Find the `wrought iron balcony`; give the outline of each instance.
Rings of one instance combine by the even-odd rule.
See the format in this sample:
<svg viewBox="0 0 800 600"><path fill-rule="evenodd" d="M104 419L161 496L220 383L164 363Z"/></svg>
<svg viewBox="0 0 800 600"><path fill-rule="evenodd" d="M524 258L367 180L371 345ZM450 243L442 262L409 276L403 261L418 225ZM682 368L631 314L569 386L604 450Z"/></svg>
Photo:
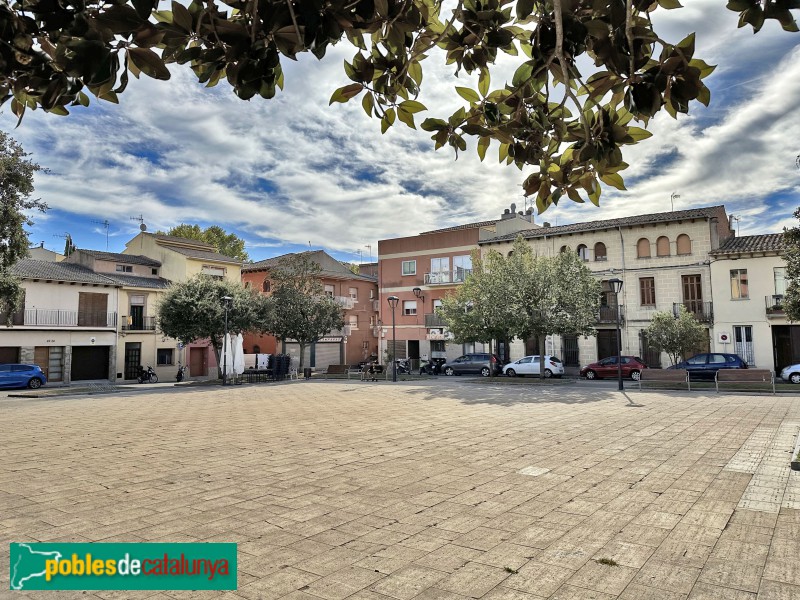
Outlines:
<svg viewBox="0 0 800 600"><path fill-rule="evenodd" d="M425 315L425 328L442 328L447 327L447 323L439 314L435 313L429 313Z"/></svg>
<svg viewBox="0 0 800 600"><path fill-rule="evenodd" d="M680 310L680 306L684 306L687 312L689 312L697 321L705 323L713 323L713 303L696 300L691 300L678 303L673 303L673 315L677 318Z"/></svg>
<svg viewBox="0 0 800 600"><path fill-rule="evenodd" d="M121 321L122 322L121 329L123 331L154 331L156 328L156 318L152 316L144 316L140 317L132 316L122 316Z"/></svg>
<svg viewBox="0 0 800 600"><path fill-rule="evenodd" d="M617 310L616 306L601 306L596 318L596 322L604 324L611 323L616 323L617 319ZM620 319L620 323L624 322L625 315L624 310L624 305L619 305Z"/></svg>
<svg viewBox="0 0 800 600"><path fill-rule="evenodd" d="M765 297L766 309L766 314L769 316L784 316L785 314L783 305L784 295L772 295Z"/></svg>
<svg viewBox="0 0 800 600"><path fill-rule="evenodd" d="M438 272L426 273L424 275L424 285L438 285L458 283L462 283L472 274L472 269L459 268L455 270Z"/></svg>

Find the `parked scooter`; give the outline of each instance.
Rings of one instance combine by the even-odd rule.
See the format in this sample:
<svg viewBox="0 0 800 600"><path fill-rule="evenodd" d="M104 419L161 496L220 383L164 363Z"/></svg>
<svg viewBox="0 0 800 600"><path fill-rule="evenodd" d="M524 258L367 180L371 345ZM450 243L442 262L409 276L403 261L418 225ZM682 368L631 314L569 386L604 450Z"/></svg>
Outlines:
<svg viewBox="0 0 800 600"><path fill-rule="evenodd" d="M154 370L150 365L146 369L140 366L139 374L137 379L139 383L143 383L147 382L152 383L158 383L158 377Z"/></svg>
<svg viewBox="0 0 800 600"><path fill-rule="evenodd" d="M427 375L439 375L441 372L441 365L446 361L443 359L429 359L426 363L421 365L419 371L420 375L426 374Z"/></svg>
<svg viewBox="0 0 800 600"><path fill-rule="evenodd" d="M179 382L183 381L184 377L184 375L188 367L179 363L178 366L178 371L176 377L176 381Z"/></svg>
<svg viewBox="0 0 800 600"><path fill-rule="evenodd" d="M408 359L397 359L396 364L397 374L410 374L411 370L410 367L410 363Z"/></svg>

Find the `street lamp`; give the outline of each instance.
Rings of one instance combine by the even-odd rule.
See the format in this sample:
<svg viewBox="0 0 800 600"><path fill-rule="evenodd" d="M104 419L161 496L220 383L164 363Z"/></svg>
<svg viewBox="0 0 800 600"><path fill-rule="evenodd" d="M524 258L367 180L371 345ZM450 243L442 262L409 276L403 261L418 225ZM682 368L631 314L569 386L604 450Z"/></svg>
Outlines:
<svg viewBox="0 0 800 600"><path fill-rule="evenodd" d="M227 353L228 331L228 311L230 307L230 303L234 298L227 296L222 297L225 313L223 347L223 385L227 385Z"/></svg>
<svg viewBox="0 0 800 600"><path fill-rule="evenodd" d="M617 342L618 388L621 392L624 388L623 385L621 363L621 342L620 319L620 310L619 295L623 286L623 281L618 278L613 278L608 282L615 296L616 308L616 320Z"/></svg>
<svg viewBox="0 0 800 600"><path fill-rule="evenodd" d="M387 300L392 310L392 331L393 347L391 355L392 355L393 382L397 382L397 366L395 353L396 351L396 340L395 317L395 310L399 302L399 298L396 296L389 296Z"/></svg>

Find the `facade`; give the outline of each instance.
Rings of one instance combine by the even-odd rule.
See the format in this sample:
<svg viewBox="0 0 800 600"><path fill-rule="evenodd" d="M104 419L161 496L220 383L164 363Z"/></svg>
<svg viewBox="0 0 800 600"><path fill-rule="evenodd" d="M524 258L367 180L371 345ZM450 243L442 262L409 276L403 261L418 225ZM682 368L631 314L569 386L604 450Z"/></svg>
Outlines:
<svg viewBox="0 0 800 600"><path fill-rule="evenodd" d="M36 246L29 248L29 258L36 260L55 262L59 262L64 260L65 256L54 251L44 248L44 242L40 242L40 246Z"/></svg>
<svg viewBox="0 0 800 600"><path fill-rule="evenodd" d="M536 229L520 232L538 255L551 256L564 251L577 252L604 286L602 305L597 318L597 336L548 336L547 351L561 357L566 366L576 367L616 354L616 308L620 304L621 320L622 354L639 355L650 366L668 366L667 356L651 351L643 332L656 311L676 311L681 304L707 327L709 342L700 351L710 347L714 322L710 253L734 235L723 205L704 208L653 214ZM517 234L486 236L480 241L481 251L496 250L507 255ZM618 303L607 282L614 277L624 282ZM526 354L538 352L534 339L526 342Z"/></svg>
<svg viewBox="0 0 800 600"><path fill-rule="evenodd" d="M531 213L517 213L513 204L498 221L486 221L421 233L417 236L380 240L378 244L382 348L381 357L385 359L384 348L398 358L421 360L432 358L454 358L466 352L489 350L481 344L455 344L446 330L445 324L435 312L443 298L462 284L472 271L472 252L477 251L481 235L495 236L537 229ZM392 312L387 300L391 295L400 298L394 315L396 345L392 338ZM507 348L501 348L500 354L508 354Z"/></svg>
<svg viewBox="0 0 800 600"><path fill-rule="evenodd" d="M713 350L738 354L752 367L769 369L778 372L787 365L800 362L800 325L790 325L782 308L782 301L786 290L785 263L782 257L783 245L783 233L732 238L712 253L711 272L715 311Z"/></svg>
<svg viewBox="0 0 800 600"><path fill-rule="evenodd" d="M343 330L332 331L322 339L306 348L305 365L316 368L324 368L331 364L357 364L362 361L375 359L378 355L378 298L377 277L353 273L349 268L323 251L319 250L304 253L321 267L320 278L326 294L337 299L343 308L345 325ZM244 336L245 353L262 354L286 353L291 355L295 364L299 363L299 344L289 341L283 342L270 335L258 335L250 333ZM285 255L243 266L242 279L243 283L267 295L271 292L270 270L279 264Z"/></svg>

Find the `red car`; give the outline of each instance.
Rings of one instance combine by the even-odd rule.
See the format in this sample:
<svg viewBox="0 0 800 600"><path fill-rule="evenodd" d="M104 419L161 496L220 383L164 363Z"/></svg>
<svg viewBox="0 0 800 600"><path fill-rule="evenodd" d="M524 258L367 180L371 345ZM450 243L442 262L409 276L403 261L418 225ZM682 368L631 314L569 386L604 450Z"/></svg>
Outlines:
<svg viewBox="0 0 800 600"><path fill-rule="evenodd" d="M609 378L616 378L618 374L617 356L613 356L598 361L582 368L580 372L580 376L590 380L594 379ZM622 376L638 382L641 370L647 368L641 358L633 356L621 356L621 364Z"/></svg>

